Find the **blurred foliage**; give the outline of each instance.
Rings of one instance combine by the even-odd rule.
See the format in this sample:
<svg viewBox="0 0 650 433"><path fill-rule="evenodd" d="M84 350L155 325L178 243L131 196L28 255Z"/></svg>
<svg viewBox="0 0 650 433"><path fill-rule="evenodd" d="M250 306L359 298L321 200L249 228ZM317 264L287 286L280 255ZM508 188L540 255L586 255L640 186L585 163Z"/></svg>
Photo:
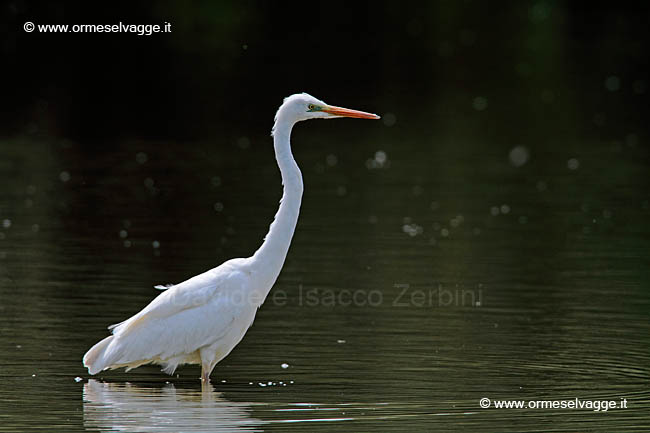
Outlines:
<svg viewBox="0 0 650 433"><path fill-rule="evenodd" d="M222 124L250 125L258 131L269 131L268 118L285 95L304 90L333 103L375 107L426 123L436 117L454 126L472 127L472 121L487 122L494 134L510 135L513 122L538 133L562 134L600 129L615 135L623 132L607 130L613 125L640 126L647 113L648 8L642 3L588 3L538 0L497 4L477 1L444 1L406 4L392 1L364 2L336 5L313 2L288 3L211 1L102 4L55 2L37 3L15 0L2 5L3 53L8 85L3 100L7 114L0 121L0 135L27 134L79 137L203 138L223 134ZM29 19L37 24L172 23L172 33L141 36L130 34L54 34L24 33L21 25ZM477 111L473 105L477 97L486 107ZM612 76L617 86L608 90L605 84Z"/></svg>

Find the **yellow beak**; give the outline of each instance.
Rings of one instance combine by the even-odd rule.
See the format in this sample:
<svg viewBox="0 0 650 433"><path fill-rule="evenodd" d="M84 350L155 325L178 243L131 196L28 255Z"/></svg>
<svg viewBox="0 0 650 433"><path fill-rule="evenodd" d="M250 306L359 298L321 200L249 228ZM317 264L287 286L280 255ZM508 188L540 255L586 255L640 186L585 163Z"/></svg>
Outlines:
<svg viewBox="0 0 650 433"><path fill-rule="evenodd" d="M380 116L370 113L340 107L332 106L325 106L321 111L334 115L338 116L354 118L371 119L380 119Z"/></svg>

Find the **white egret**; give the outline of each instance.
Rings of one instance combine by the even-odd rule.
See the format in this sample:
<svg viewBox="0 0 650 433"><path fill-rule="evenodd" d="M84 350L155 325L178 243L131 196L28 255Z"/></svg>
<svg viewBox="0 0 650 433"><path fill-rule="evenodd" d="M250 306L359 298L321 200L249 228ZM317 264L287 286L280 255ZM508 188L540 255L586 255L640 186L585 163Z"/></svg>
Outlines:
<svg viewBox="0 0 650 433"><path fill-rule="evenodd" d="M261 246L251 257L231 259L217 267L173 286L155 286L164 291L138 313L123 322L110 326L112 334L94 345L83 357L83 362L92 376L104 370L124 367L128 370L149 363L160 364L166 373L172 374L179 364L200 364L202 368L202 381L207 382L214 366L231 352L252 324L257 310L261 305L278 277L286 257L298 218L303 190L302 175L291 151L290 136L293 127L297 122L309 119L346 117L370 119L379 119L378 115L328 105L305 93L288 96L277 112L272 133L276 160L281 173L283 193L279 209Z"/></svg>

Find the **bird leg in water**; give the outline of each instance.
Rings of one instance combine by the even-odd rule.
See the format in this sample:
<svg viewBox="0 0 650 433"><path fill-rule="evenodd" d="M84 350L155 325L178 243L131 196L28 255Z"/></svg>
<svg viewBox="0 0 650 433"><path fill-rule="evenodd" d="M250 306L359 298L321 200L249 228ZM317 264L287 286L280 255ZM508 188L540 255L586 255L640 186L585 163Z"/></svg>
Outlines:
<svg viewBox="0 0 650 433"><path fill-rule="evenodd" d="M203 383L209 383L210 381L210 371L206 366L202 366L202 370L201 379Z"/></svg>

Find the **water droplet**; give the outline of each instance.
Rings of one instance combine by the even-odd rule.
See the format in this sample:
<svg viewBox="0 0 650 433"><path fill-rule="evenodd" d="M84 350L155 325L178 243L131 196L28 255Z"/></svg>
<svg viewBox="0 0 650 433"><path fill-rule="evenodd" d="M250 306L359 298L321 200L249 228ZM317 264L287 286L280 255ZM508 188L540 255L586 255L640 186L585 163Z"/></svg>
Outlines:
<svg viewBox="0 0 650 433"><path fill-rule="evenodd" d="M326 164L331 167L336 166L338 161L336 155L332 154L330 154L326 156Z"/></svg>
<svg viewBox="0 0 650 433"><path fill-rule="evenodd" d="M500 208L500 212L503 214L508 214L510 211L510 206L506 204L502 204Z"/></svg>
<svg viewBox="0 0 650 433"><path fill-rule="evenodd" d="M337 343L342 344L346 343L346 340L342 339L338 339L337 342Z"/></svg>
<svg viewBox="0 0 650 433"><path fill-rule="evenodd" d="M530 8L529 13L529 17L531 21L537 23L541 22L545 20L549 17L550 13L550 6L544 2L538 2Z"/></svg>
<svg viewBox="0 0 650 433"><path fill-rule="evenodd" d="M386 126L391 127L395 125L397 120L395 115L394 114L389 112L390 113L385 113L382 117L383 122Z"/></svg>
<svg viewBox="0 0 650 433"><path fill-rule="evenodd" d="M285 363L282 363L281 366L281 368L286 369L289 367L289 364Z"/></svg>
<svg viewBox="0 0 650 433"><path fill-rule="evenodd" d="M74 378L75 382L77 382L77 383L82 381L83 379L80 377L78 376Z"/></svg>
<svg viewBox="0 0 650 433"><path fill-rule="evenodd" d="M3 228L7 229L11 227L12 223L13 222L9 219L4 219L2 222L2 224Z"/></svg>
<svg viewBox="0 0 650 433"><path fill-rule="evenodd" d="M211 178L211 183L213 187L219 187L221 184L221 179L219 176L215 176Z"/></svg>
<svg viewBox="0 0 650 433"><path fill-rule="evenodd" d="M404 224L402 227L403 232L407 234L412 237L416 236L422 233L423 233L423 227L419 225L412 223L414 224Z"/></svg>
<svg viewBox="0 0 650 433"><path fill-rule="evenodd" d="M369 169L377 169L387 167L389 166L389 162L386 154L383 150L379 150L375 153L374 158L366 160L366 167Z"/></svg>
<svg viewBox="0 0 650 433"><path fill-rule="evenodd" d="M125 248L130 248L132 246L132 242L129 240L125 240L123 244Z"/></svg>
<svg viewBox="0 0 650 433"><path fill-rule="evenodd" d="M127 231L123 229L124 230L120 230L119 233L120 238L124 238L128 237L128 233Z"/></svg>
<svg viewBox="0 0 650 433"><path fill-rule="evenodd" d="M145 164L148 160L148 156L146 153L142 152L138 152L135 158L137 163L141 164Z"/></svg>
<svg viewBox="0 0 650 433"><path fill-rule="evenodd" d="M148 177L144 180L144 183L145 187L149 188L153 188L154 184L154 180L152 178Z"/></svg>
<svg viewBox="0 0 650 433"><path fill-rule="evenodd" d="M608 76L605 81L605 85L606 89L612 92L618 91L620 88L620 81L619 77L615 76Z"/></svg>
<svg viewBox="0 0 650 433"><path fill-rule="evenodd" d="M539 180L541 181L537 181L536 186L537 190L541 192L545 191L547 189L547 185L546 182Z"/></svg>
<svg viewBox="0 0 650 433"><path fill-rule="evenodd" d="M442 228L440 232L441 236L444 237L448 237L449 235L449 230L446 228Z"/></svg>
<svg viewBox="0 0 650 433"><path fill-rule="evenodd" d="M509 155L509 159L512 165L516 167L520 167L524 165L528 161L529 157L529 153L528 149L524 146L516 146L510 151Z"/></svg>
<svg viewBox="0 0 650 433"><path fill-rule="evenodd" d="M220 202L216 202L213 207L216 212L222 212L224 208L224 205Z"/></svg>
<svg viewBox="0 0 650 433"><path fill-rule="evenodd" d="M480 97L475 97L472 103L473 108L478 111L484 111L487 107L488 103L486 98L482 97L478 96Z"/></svg>
<svg viewBox="0 0 650 433"><path fill-rule="evenodd" d="M572 158L567 161L567 167L571 170L576 170L579 168L580 164L577 158Z"/></svg>
<svg viewBox="0 0 650 433"><path fill-rule="evenodd" d="M59 179L64 183L69 181L71 177L70 173L66 171L62 171L59 175Z"/></svg>
<svg viewBox="0 0 650 433"><path fill-rule="evenodd" d="M496 216L499 215L500 212L499 207L495 206L493 206L490 208L490 212L492 216Z"/></svg>
<svg viewBox="0 0 650 433"><path fill-rule="evenodd" d="M347 188L344 186L342 185L337 187L337 195L340 196L345 196L347 193Z"/></svg>
<svg viewBox="0 0 650 433"><path fill-rule="evenodd" d="M152 247L155 249L161 248L160 247L160 242L156 240L155 239L152 243Z"/></svg>

